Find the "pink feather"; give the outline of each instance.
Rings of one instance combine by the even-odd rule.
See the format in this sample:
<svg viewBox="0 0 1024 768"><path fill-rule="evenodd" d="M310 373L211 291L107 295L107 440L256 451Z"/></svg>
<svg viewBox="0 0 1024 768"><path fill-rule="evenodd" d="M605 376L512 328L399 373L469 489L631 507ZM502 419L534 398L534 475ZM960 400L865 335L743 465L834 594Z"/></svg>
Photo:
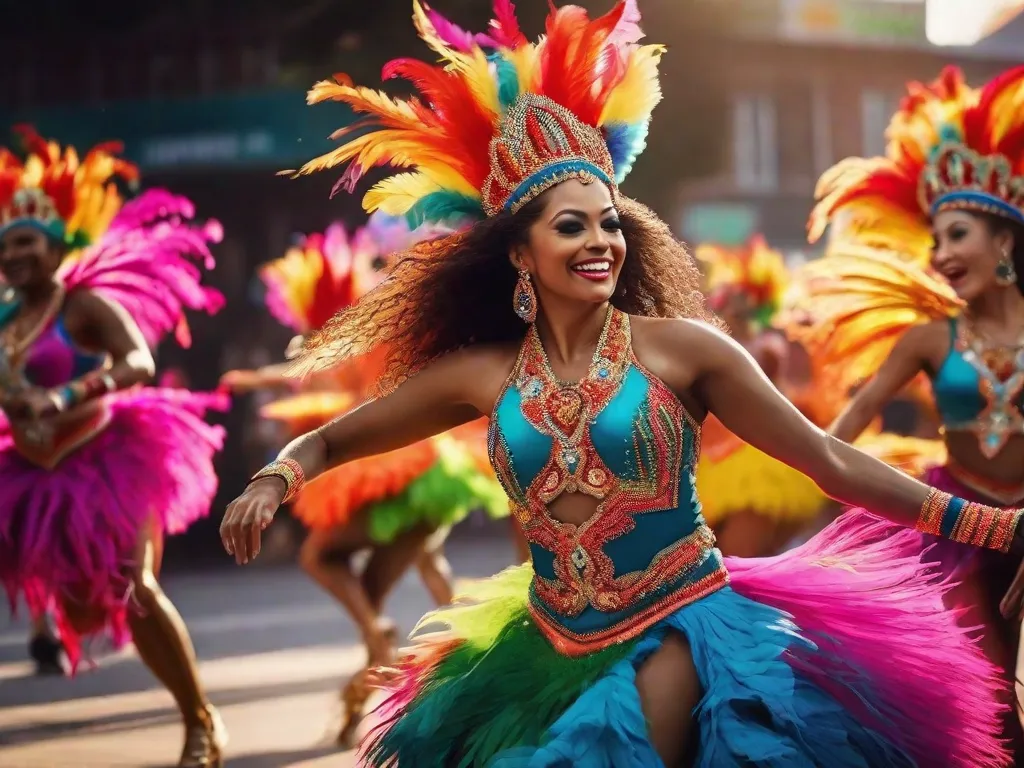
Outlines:
<svg viewBox="0 0 1024 768"><path fill-rule="evenodd" d="M188 199L155 188L125 204L101 239L61 271L61 277L68 290L82 289L91 290L123 307L135 320L148 343L155 346L164 335L173 332L179 344L186 346L191 342L184 311L199 310L214 314L224 305L223 297L219 292L201 285L202 271L214 268L214 259L209 246L222 238L222 229L216 221L193 223L194 207Z"/></svg>

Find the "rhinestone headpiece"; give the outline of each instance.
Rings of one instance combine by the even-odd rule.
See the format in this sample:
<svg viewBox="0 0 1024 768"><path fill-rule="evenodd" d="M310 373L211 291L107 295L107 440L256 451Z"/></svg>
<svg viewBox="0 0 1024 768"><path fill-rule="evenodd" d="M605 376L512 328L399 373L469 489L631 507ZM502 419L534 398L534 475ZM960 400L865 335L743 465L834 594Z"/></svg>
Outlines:
<svg viewBox="0 0 1024 768"><path fill-rule="evenodd" d="M933 216L943 210L954 209L967 209L1000 215L1024 223L1024 177L1013 175L1010 161L1003 155L984 156L959 143L951 142L940 147L920 178L918 194L921 206Z"/></svg>
<svg viewBox="0 0 1024 768"><path fill-rule="evenodd" d="M568 110L544 96L528 93L520 96L507 113L499 134L492 139L489 149L490 169L482 190L482 199L485 213L491 217L502 211L516 212L523 206L549 188L570 178L577 178L587 182L600 181L615 190L614 169L606 143L599 130L583 123Z"/></svg>

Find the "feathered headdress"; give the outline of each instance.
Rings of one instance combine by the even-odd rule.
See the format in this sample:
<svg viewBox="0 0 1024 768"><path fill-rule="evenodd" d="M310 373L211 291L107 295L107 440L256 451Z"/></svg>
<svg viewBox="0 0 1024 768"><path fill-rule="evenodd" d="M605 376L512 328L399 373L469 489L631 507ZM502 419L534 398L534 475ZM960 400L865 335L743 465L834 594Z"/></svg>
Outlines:
<svg viewBox="0 0 1024 768"><path fill-rule="evenodd" d="M784 326L790 337L803 345L821 371L820 387L843 397L876 372L899 339L912 326L954 316L960 312L961 303L947 283L913 263L877 248L845 242L834 244L824 258L809 262L793 273L778 324Z"/></svg>
<svg viewBox="0 0 1024 768"><path fill-rule="evenodd" d="M378 214L372 217L366 226L349 233L341 223L332 224L324 232L303 236L280 258L263 266L260 275L267 288L266 301L268 308L278 321L300 334L305 335L323 326L335 313L352 304L383 280L390 265L392 255L436 233L425 228L414 231L409 229L403 220Z"/></svg>
<svg viewBox="0 0 1024 768"><path fill-rule="evenodd" d="M21 125L13 129L25 148L19 153L0 147L0 233L15 225L30 225L75 249L94 243L107 229L123 202L114 182L116 177L132 184L138 180L138 168L117 156L123 149L118 142L109 142L93 147L81 160L73 147L61 147L57 142L44 140L32 127Z"/></svg>
<svg viewBox="0 0 1024 768"><path fill-rule="evenodd" d="M782 254L769 247L763 237L754 235L746 245L738 248L731 248L709 244L702 244L696 249L695 256L705 270L705 285L712 309L733 294L742 293L750 301L754 320L761 328L770 326L773 317L781 305L788 281L788 272Z"/></svg>
<svg viewBox="0 0 1024 768"><path fill-rule="evenodd" d="M1024 224L1024 65L1003 73L978 90L967 86L959 69L948 66L933 84L913 83L888 128L886 155L880 158L850 158L841 162L821 176L816 192L818 200L809 220L809 237L814 242L833 219L841 216L857 242L908 251L919 261L927 256L931 244L928 222L937 212L952 208L993 213Z"/></svg>
<svg viewBox="0 0 1024 768"><path fill-rule="evenodd" d="M568 178L599 179L613 188L624 178L644 146L651 112L661 97L656 70L664 47L638 44L642 36L635 0L622 0L605 16L593 20L577 5L551 9L543 38L531 44L520 29L511 0L494 0L494 18L486 35L470 35L427 7L421 0L413 0L413 19L420 36L442 60L438 66L403 57L384 66L383 79L404 78L414 85L420 96L403 99L355 85L344 75L313 85L308 102L340 101L366 117L334 134L343 144L333 151L304 165L299 174L348 165L336 188L350 190L370 168L387 165L410 169L379 182L363 197L364 208L406 217L412 227L426 221L442 223L478 219L517 209L548 188Z"/></svg>

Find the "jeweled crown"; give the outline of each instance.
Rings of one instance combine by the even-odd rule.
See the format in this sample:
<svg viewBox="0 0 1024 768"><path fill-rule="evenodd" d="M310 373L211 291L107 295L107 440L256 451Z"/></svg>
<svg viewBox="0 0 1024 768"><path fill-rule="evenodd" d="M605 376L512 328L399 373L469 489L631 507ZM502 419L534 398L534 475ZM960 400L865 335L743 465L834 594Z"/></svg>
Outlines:
<svg viewBox="0 0 1024 768"><path fill-rule="evenodd" d="M53 200L42 190L38 188L23 188L17 190L11 197L8 204L0 209L0 229L4 229L15 224L22 223L30 224L41 227L48 233L62 239L64 226Z"/></svg>
<svg viewBox="0 0 1024 768"><path fill-rule="evenodd" d="M605 140L599 130L582 122L570 111L544 96L527 92L518 97L509 110L498 134L492 139L489 149L490 170L482 189L482 201L486 215L493 216L503 211L515 212L547 189L570 178L578 178L588 182L600 181L615 190L614 167Z"/></svg>
<svg viewBox="0 0 1024 768"><path fill-rule="evenodd" d="M1024 177L1014 175L1010 161L1005 156L998 154L985 156L958 142L950 142L940 146L920 177L918 194L921 207L933 216L945 209L968 209L1000 215L1024 223Z"/></svg>

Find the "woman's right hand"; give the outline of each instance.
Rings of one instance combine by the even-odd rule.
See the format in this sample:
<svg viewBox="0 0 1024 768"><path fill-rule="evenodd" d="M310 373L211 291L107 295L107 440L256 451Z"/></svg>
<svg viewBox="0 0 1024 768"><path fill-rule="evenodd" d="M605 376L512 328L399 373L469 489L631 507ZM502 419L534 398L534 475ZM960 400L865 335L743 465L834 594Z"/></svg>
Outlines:
<svg viewBox="0 0 1024 768"><path fill-rule="evenodd" d="M282 503L287 489L284 481L276 477L264 477L249 484L240 496L228 505L220 529L222 542L228 554L234 556L238 564L245 564L256 557L260 551L262 531L268 527L276 512Z"/></svg>

